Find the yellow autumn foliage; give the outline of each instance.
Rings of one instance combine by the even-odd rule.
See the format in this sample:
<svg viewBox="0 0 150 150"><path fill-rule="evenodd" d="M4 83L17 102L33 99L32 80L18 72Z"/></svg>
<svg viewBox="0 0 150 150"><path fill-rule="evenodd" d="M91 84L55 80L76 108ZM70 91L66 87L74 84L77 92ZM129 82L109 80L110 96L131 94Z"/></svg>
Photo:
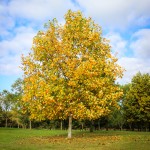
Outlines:
<svg viewBox="0 0 150 150"><path fill-rule="evenodd" d="M46 24L46 31L40 31L34 38L31 52L27 57L22 57L22 61L24 74L24 88L23 103L26 107L27 111L31 113L31 118L41 120L46 119L65 119L71 114L73 118L80 119L96 119L110 112L110 107L117 107L117 101L122 95L120 88L115 83L115 79L122 77L123 69L116 63L117 59L111 53L110 46L107 39L103 38L101 27L94 23L91 18L85 18L80 11L74 12L70 10L65 15L65 25L59 25L56 19L53 20Z"/></svg>

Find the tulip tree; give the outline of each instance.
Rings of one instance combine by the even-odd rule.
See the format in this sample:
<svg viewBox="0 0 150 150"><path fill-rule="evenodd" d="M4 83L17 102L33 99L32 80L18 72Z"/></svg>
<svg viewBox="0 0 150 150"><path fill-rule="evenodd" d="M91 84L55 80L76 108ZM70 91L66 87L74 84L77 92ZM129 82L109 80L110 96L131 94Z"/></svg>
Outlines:
<svg viewBox="0 0 150 150"><path fill-rule="evenodd" d="M85 18L80 11L74 12L70 10L65 14L65 24L63 25L58 24L57 20L55 19L46 24L46 31L39 31L37 35L34 37L31 52L27 57L22 56L22 61L24 73L24 92L23 97L24 109L28 111L30 114L31 119L41 120L48 119L64 119L69 118L68 138L71 138L71 130L72 118L77 119L87 119L92 120L108 114L112 106L118 107L117 101L123 93L115 83L115 79L122 77L122 68L117 63L117 58L111 54L111 48L107 40L103 38L101 28L90 18Z"/></svg>

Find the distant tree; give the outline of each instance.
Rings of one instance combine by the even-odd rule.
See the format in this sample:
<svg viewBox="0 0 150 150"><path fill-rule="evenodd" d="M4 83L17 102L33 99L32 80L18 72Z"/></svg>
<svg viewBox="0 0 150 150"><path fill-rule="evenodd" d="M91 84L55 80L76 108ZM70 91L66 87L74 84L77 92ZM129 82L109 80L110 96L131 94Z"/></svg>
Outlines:
<svg viewBox="0 0 150 150"><path fill-rule="evenodd" d="M10 116L10 111L12 107L13 100L13 96L12 93L8 92L10 91L4 90L0 93L0 103L3 113L3 118L5 118L5 127L8 127L8 120Z"/></svg>
<svg viewBox="0 0 150 150"><path fill-rule="evenodd" d="M3 116L3 112L1 104L0 106L0 126L2 126Z"/></svg>
<svg viewBox="0 0 150 150"><path fill-rule="evenodd" d="M121 85L121 89L123 90L123 95L121 101L121 105L123 101L126 97L131 85L131 83L127 83L129 84Z"/></svg>
<svg viewBox="0 0 150 150"><path fill-rule="evenodd" d="M110 106L114 106L117 107L117 101L122 94L119 87L115 83L116 79L122 76L122 68L116 63L117 59L111 54L110 47L106 39L102 37L102 32L100 27L91 20L91 18L84 18L81 12L72 12L70 9L65 16L65 23L63 26L58 24L56 19L55 19L47 24L47 31L41 31L34 37L32 51L28 56L22 58L22 61L24 73L24 86L23 101L25 109L30 112L32 119L36 119L43 120L47 118L51 120L56 119L69 119L68 138L71 138L72 118L77 119L87 119L91 120L96 119L110 112Z"/></svg>
<svg viewBox="0 0 150 150"><path fill-rule="evenodd" d="M17 95L21 95L22 97L23 91L23 80L20 78L19 78L12 84L11 88L12 86L12 91Z"/></svg>
<svg viewBox="0 0 150 150"><path fill-rule="evenodd" d="M137 73L133 78L131 84L131 85L128 92L127 93L124 103L126 114L127 121L131 123L139 124L144 122L145 126L146 124L146 129L150 123L150 76L149 74L145 74Z"/></svg>
<svg viewBox="0 0 150 150"><path fill-rule="evenodd" d="M24 113L22 113L22 105L21 100L22 102L23 88L23 80L20 78L19 78L12 84L11 88L12 86L13 96L13 105L11 113L12 115L11 119L17 123L19 129L19 125L20 126L24 128L26 128L28 125L29 124L30 129L31 127L31 120L29 118L29 114L28 112Z"/></svg>
<svg viewBox="0 0 150 150"><path fill-rule="evenodd" d="M120 109L114 109L111 115L110 114L110 119L109 117L112 126L115 128L118 128L119 127L121 131L123 129L123 125L124 125L126 120L125 119L123 107L124 106L120 106Z"/></svg>

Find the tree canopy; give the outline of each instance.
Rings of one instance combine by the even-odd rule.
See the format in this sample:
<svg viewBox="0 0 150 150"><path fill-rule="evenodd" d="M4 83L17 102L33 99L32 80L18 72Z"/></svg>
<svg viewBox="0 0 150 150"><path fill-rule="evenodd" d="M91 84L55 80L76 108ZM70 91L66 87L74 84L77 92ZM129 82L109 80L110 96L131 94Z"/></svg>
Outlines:
<svg viewBox="0 0 150 150"><path fill-rule="evenodd" d="M9 111L11 110L13 102L13 96L9 91L5 90L3 90L0 94L0 108L3 112L3 114L2 114L5 119L5 127L9 126L8 125Z"/></svg>
<svg viewBox="0 0 150 150"><path fill-rule="evenodd" d="M148 125L148 123L150 123L150 89L150 76L147 72L147 74L141 74L139 71L132 79L132 81L128 92L127 92L124 104L125 106L126 118L128 118L127 121L133 123L133 122L140 123L142 122Z"/></svg>
<svg viewBox="0 0 150 150"><path fill-rule="evenodd" d="M24 86L23 101L25 110L29 111L31 119L42 120L47 119L65 119L69 117L77 119L96 119L109 113L111 107L118 107L117 101L122 94L121 90L115 83L116 79L122 77L123 70L117 63L117 58L111 54L111 48L107 40L102 37L102 29L89 18L85 18L80 11L74 12L70 10L65 14L65 24L63 25L58 24L57 20L55 19L46 24L46 31L39 31L33 40L33 44L31 52L28 56L22 57L22 62L24 74Z"/></svg>

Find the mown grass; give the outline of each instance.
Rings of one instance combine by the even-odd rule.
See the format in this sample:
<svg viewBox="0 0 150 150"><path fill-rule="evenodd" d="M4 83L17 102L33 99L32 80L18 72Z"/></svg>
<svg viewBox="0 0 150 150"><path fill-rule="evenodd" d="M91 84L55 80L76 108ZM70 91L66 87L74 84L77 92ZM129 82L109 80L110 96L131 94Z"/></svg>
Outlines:
<svg viewBox="0 0 150 150"><path fill-rule="evenodd" d="M89 150L149 150L150 148L150 132L140 132L118 131L96 131L93 133L88 132L90 131L73 131L73 138L71 139L67 139L67 131L63 130L64 131L58 130L42 130L16 129L0 128L0 150L54 150L84 150L82 149Z"/></svg>

